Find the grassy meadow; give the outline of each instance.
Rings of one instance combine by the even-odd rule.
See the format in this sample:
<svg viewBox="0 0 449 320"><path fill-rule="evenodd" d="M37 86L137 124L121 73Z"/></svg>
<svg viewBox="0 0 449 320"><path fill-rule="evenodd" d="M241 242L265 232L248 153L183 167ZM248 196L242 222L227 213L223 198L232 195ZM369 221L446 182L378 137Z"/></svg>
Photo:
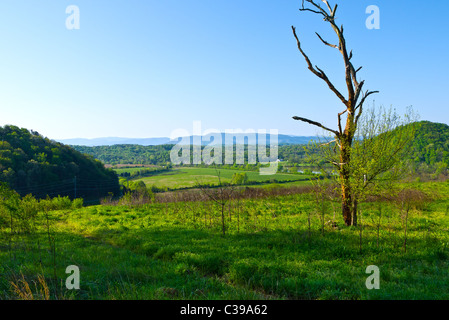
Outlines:
<svg viewBox="0 0 449 320"><path fill-rule="evenodd" d="M282 182L291 181L301 181L303 182L310 179L311 175L301 174L277 173L273 175L265 176L259 174L259 171L248 171L228 169L201 168L189 167L178 167L168 172L164 172L138 179L135 181L141 180L149 187L153 186L160 188L178 189L195 187L198 183L202 184L219 185L219 180L218 175L219 173L221 182L231 182L232 178L235 173L246 173L249 181L262 182L270 183L275 180ZM127 172L138 171L138 168L130 168L126 169L117 169L121 172Z"/></svg>
<svg viewBox="0 0 449 320"><path fill-rule="evenodd" d="M9 229L7 221L3 221L0 236L0 299L246 299L449 299L447 284L449 273L449 185L445 182L411 184L407 186L426 192L434 197L432 201L392 203L383 201L360 204L361 215L358 227L344 227L338 203L327 201L317 203L312 193L288 194L274 197L235 199L226 203L222 217L220 205L212 201L151 203L140 205L103 205L42 212L29 222L33 226L26 232L20 232L21 228ZM80 268L80 290L65 289L66 269L71 264ZM365 271L370 264L380 268L380 290L368 290L364 284L368 275Z"/></svg>

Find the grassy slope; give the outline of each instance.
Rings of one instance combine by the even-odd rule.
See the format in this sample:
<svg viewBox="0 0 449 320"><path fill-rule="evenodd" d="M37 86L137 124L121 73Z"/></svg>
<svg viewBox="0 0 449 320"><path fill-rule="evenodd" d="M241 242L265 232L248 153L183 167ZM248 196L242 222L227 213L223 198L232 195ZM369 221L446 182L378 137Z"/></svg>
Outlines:
<svg viewBox="0 0 449 320"><path fill-rule="evenodd" d="M364 225L361 252L359 230L342 226L338 217L339 229L326 226L322 235L320 216L315 214L313 198L309 195L294 195L277 198L258 200L246 200L233 208L231 216L226 212L228 229L225 237L220 235L219 209L208 203L190 204L179 203L150 205L138 208L98 206L54 213L51 229L55 236L57 252L56 267L58 277L65 280L64 268L74 263L81 269L81 291L63 292L66 298L89 299L255 299L448 299L447 282L449 275L448 247L449 243L449 200L444 199L433 202L421 210L412 212L409 220L407 253L403 251L403 220L397 209L384 204L378 247L376 227L378 204L362 207ZM5 232L0 245L0 274L10 274L21 271L30 277L43 272L50 283L53 272L51 257L48 253L48 245L44 228L40 237L41 251L33 235L13 238L14 258L10 254ZM381 269L381 290L367 290L365 268L373 264ZM448 183L420 185L425 189L445 195L449 194ZM0 298L13 297L7 281L11 276L0 279ZM333 213L332 206L328 203L325 221L332 219ZM311 218L311 232L309 237L308 214ZM42 258L42 266L37 262Z"/></svg>

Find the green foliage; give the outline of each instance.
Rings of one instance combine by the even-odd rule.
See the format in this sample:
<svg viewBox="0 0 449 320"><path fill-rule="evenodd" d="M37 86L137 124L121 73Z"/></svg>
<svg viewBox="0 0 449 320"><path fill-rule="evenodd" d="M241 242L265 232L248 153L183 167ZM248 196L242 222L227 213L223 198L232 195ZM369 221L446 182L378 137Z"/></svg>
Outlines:
<svg viewBox="0 0 449 320"><path fill-rule="evenodd" d="M97 199L111 192L118 194L119 186L116 174L111 170L105 169L102 163L89 156L84 155L68 146L52 141L35 132L13 126L0 127L0 180L7 183L22 196L30 193L39 198L58 196L81 197L87 199Z"/></svg>
<svg viewBox="0 0 449 320"><path fill-rule="evenodd" d="M368 195L379 194L386 191L391 194L394 189L394 182L404 178L408 173L407 159L409 146L412 144L415 134L415 128L414 121L416 117L411 109L403 118L397 114L394 110L380 107L377 110L373 108L366 110L359 122L353 144L351 150L351 162L348 168L350 172L350 184L353 195L358 201L364 201Z"/></svg>
<svg viewBox="0 0 449 320"><path fill-rule="evenodd" d="M0 182L0 226L6 226L9 222L13 220L15 216L20 215L20 196L14 191L9 188L6 183Z"/></svg>
<svg viewBox="0 0 449 320"><path fill-rule="evenodd" d="M140 181L123 181L123 190L124 196L120 199L119 203L123 205L139 205L152 202L154 201L154 195L151 189L147 188L143 181L139 180Z"/></svg>
<svg viewBox="0 0 449 320"><path fill-rule="evenodd" d="M10 228L11 232L20 233L30 233L35 227L35 225L39 219L43 219L40 215L44 212L59 210L76 209L82 208L83 203L83 199L79 198L71 201L69 197L63 197L59 196L54 198L38 199L29 194L23 197L13 190L12 190L4 183L0 183L0 226L6 227Z"/></svg>
<svg viewBox="0 0 449 320"><path fill-rule="evenodd" d="M414 138L413 143L409 151L409 157L417 162L422 162L428 165L433 165L439 162L441 162L447 165L449 162L449 127L447 124L439 123L434 123L427 121L422 121L414 124L416 132Z"/></svg>
<svg viewBox="0 0 449 320"><path fill-rule="evenodd" d="M85 154L88 154L101 161L104 163L113 165L122 164L136 164L157 165L166 166L170 161L170 152L173 146L173 145L146 146L136 145L114 145L112 146L97 146L93 147L81 146L73 146L73 148Z"/></svg>
<svg viewBox="0 0 449 320"><path fill-rule="evenodd" d="M243 185L247 183L248 181L248 177L246 173L234 173L232 177L231 184L239 185Z"/></svg>

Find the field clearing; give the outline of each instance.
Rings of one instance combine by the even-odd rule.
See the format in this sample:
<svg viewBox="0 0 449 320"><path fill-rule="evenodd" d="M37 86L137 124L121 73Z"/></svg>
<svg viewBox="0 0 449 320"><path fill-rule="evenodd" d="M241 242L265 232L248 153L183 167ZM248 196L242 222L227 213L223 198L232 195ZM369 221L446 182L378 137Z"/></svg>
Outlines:
<svg viewBox="0 0 449 320"><path fill-rule="evenodd" d="M281 181L303 181L312 177L309 175L305 175L282 173L277 173L273 175L260 175L258 171L248 171L228 169L198 168L184 167L182 168L175 168L171 171L153 175L152 176L138 179L136 181L140 180L150 187L154 185L159 188L168 188L173 189L193 187L199 183L202 184L209 184L218 185L219 181L217 172L219 172L221 182L231 182L234 173L246 173L250 181L265 182L269 183L274 180Z"/></svg>

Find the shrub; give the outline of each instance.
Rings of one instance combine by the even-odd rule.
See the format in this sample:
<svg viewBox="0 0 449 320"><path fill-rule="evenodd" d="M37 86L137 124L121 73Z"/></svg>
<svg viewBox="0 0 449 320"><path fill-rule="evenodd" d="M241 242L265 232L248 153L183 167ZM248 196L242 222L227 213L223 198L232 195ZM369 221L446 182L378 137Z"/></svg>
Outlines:
<svg viewBox="0 0 449 320"><path fill-rule="evenodd" d="M72 203L72 209L78 209L83 207L83 202L84 202L82 198L76 198L78 199L74 199Z"/></svg>

